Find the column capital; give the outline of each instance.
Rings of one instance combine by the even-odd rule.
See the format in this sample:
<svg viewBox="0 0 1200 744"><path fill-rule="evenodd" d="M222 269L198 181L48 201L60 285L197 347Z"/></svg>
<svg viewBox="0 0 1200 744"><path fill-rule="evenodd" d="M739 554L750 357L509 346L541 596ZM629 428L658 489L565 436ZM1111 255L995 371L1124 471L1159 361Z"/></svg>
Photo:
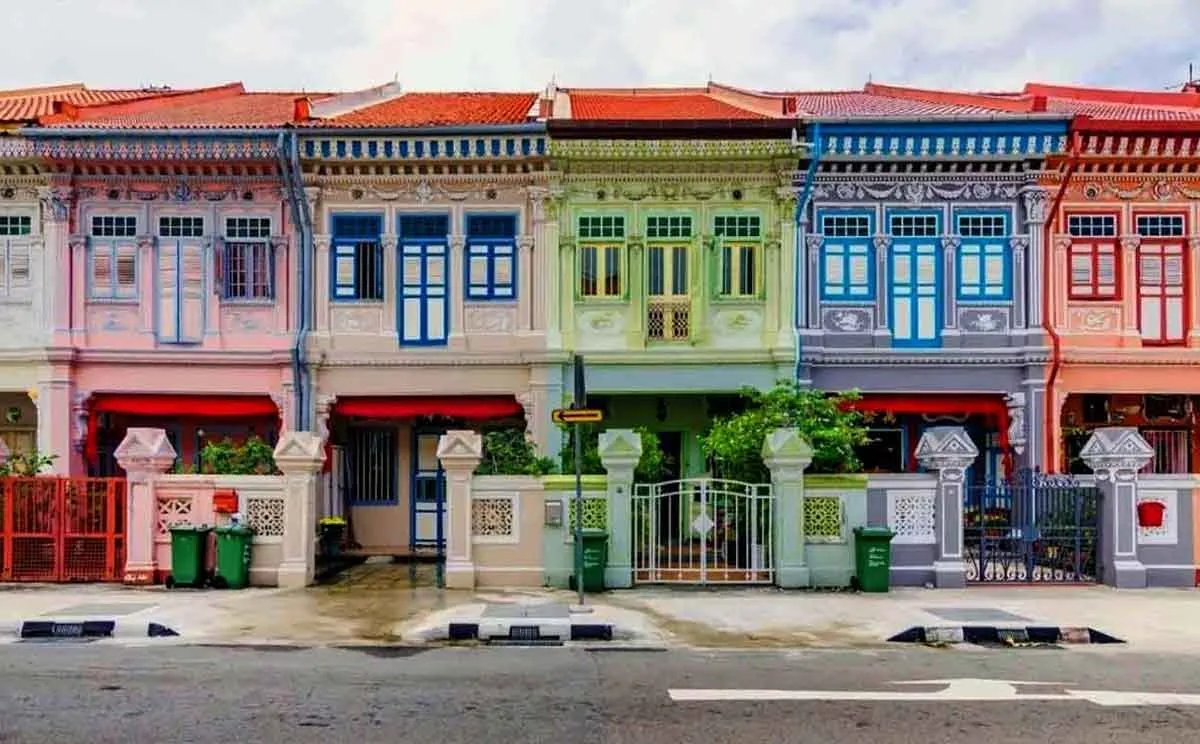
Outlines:
<svg viewBox="0 0 1200 744"><path fill-rule="evenodd" d="M274 450L274 458L276 465L285 476L298 475L306 476L320 472L325 461L324 440L319 435L305 431L287 431L280 438Z"/></svg>
<svg viewBox="0 0 1200 744"><path fill-rule="evenodd" d="M1102 427L1094 430L1091 436L1080 451L1080 458L1094 471L1098 481L1135 480L1139 471L1154 458L1154 450L1140 434L1136 427Z"/></svg>
<svg viewBox="0 0 1200 744"><path fill-rule="evenodd" d="M598 449L601 461L606 470L611 471L626 469L635 469L642 455L642 443L640 435L632 429L611 429L600 433Z"/></svg>
<svg viewBox="0 0 1200 744"><path fill-rule="evenodd" d="M771 472L773 479L802 479L804 470L811 464L813 457L813 450L810 444L800 435L798 430L793 428L780 428L771 432L765 437L761 451L764 463Z"/></svg>
<svg viewBox="0 0 1200 744"><path fill-rule="evenodd" d="M38 186L37 191L39 200L43 208L43 212L46 222L59 224L68 222L71 208L75 200L74 190L68 187L58 186Z"/></svg>
<svg viewBox="0 0 1200 744"><path fill-rule="evenodd" d="M937 471L941 480L960 481L964 478L964 471L974 463L979 454L979 450L963 428L959 426L940 426L926 429L918 443L915 454L919 463L927 469Z"/></svg>
<svg viewBox="0 0 1200 744"><path fill-rule="evenodd" d="M114 456L131 481L143 481L168 471L174 464L178 454L171 444L164 429L156 428L135 427L127 430L125 437L114 451Z"/></svg>
<svg viewBox="0 0 1200 744"><path fill-rule="evenodd" d="M478 432L470 430L449 430L439 438L437 450L437 457L447 471L458 473L466 472L472 474L482 460L482 437Z"/></svg>

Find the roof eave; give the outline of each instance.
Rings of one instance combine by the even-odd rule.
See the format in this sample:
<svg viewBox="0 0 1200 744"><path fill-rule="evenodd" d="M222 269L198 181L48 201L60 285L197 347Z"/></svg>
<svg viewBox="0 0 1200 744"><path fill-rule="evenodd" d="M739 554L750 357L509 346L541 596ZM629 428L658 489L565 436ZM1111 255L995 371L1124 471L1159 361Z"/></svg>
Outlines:
<svg viewBox="0 0 1200 744"><path fill-rule="evenodd" d="M255 128L241 127L197 127L171 128L93 127L82 128L64 127L29 127L22 129L21 133L32 138L73 137L93 138L118 136L133 137L158 136L183 137L216 136L277 136L287 128L281 125L269 125Z"/></svg>
<svg viewBox="0 0 1200 744"><path fill-rule="evenodd" d="M1104 119L1084 116L1076 118L1071 131L1086 134L1101 134L1109 132L1127 133L1132 132L1144 132L1150 134L1164 134L1171 133L1200 135L1200 119L1144 120L1114 119Z"/></svg>
<svg viewBox="0 0 1200 744"><path fill-rule="evenodd" d="M1019 114L1015 113L999 113L995 114L965 114L916 116L902 115L874 115L827 117L821 116L813 117L801 116L801 121L805 123L833 124L884 123L896 124L901 123L933 124L944 123L981 123L1002 122L1006 123L1070 121L1072 117L1066 114L1044 113Z"/></svg>
<svg viewBox="0 0 1200 744"><path fill-rule="evenodd" d="M423 126L380 126L364 127L342 126L325 126L302 124L289 126L304 134L352 136L350 135L438 135L476 133L512 134L546 132L545 122L530 122L514 124L482 124Z"/></svg>

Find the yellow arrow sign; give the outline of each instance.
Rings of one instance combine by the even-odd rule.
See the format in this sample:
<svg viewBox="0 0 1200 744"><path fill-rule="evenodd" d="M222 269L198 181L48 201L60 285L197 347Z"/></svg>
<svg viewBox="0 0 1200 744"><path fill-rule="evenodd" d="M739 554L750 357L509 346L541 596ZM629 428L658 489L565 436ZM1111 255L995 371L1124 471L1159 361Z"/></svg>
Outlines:
<svg viewBox="0 0 1200 744"><path fill-rule="evenodd" d="M596 409L555 409L552 413L552 419L555 423L564 424L597 423L602 422L604 417L602 410Z"/></svg>

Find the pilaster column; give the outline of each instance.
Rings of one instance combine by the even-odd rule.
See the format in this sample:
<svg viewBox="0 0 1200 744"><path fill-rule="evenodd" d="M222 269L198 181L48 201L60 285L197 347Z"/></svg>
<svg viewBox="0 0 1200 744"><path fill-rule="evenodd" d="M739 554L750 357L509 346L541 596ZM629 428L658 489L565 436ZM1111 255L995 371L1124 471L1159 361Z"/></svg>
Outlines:
<svg viewBox="0 0 1200 744"><path fill-rule="evenodd" d="M599 437L599 455L607 474L607 490L609 537L609 558L605 573L605 585L610 588L630 588L633 584L633 558L632 505L634 472L642 454L642 446L640 435L630 429L613 429L602 432ZM653 523L644 517L638 521L643 525ZM575 506L573 497L568 503L568 508L573 510ZM564 517L564 523L569 524L570 520Z"/></svg>
<svg viewBox="0 0 1200 744"><path fill-rule="evenodd" d="M72 386L68 370L51 365L47 376L38 381L38 386L28 392L35 405L37 413L37 448L40 453L57 457L47 471L57 475L85 475L85 469L72 443Z"/></svg>
<svg viewBox="0 0 1200 744"><path fill-rule="evenodd" d="M450 317L450 326L448 334L448 345L451 349L462 350L466 349L466 339L463 325L465 296L464 285L465 236L461 235L451 235L449 242L450 253L449 257Z"/></svg>
<svg viewBox="0 0 1200 744"><path fill-rule="evenodd" d="M807 253L805 263L806 268L804 280L800 288L801 295L799 299L804 309L800 326L812 329L821 329L821 315L820 298L821 294L820 277L820 270L821 250L824 240L824 236L819 234L807 234L804 239Z"/></svg>
<svg viewBox="0 0 1200 744"><path fill-rule="evenodd" d="M70 291L74 276L69 270L71 249L69 229L70 217L74 204L74 192L69 188L46 186L36 189L41 207L41 227L43 246L40 275L36 277L37 284L34 291L41 295L42 303L41 321L50 347L69 345L69 337L59 337L68 330Z"/></svg>
<svg viewBox="0 0 1200 744"><path fill-rule="evenodd" d="M283 474L285 510L281 561L277 573L278 586L286 588L304 587L313 584L315 579L315 546L318 478L325 460L324 441L311 432L290 431L283 434L274 451L275 464Z"/></svg>
<svg viewBox="0 0 1200 744"><path fill-rule="evenodd" d="M1103 583L1118 588L1147 588L1147 573L1137 554L1138 528L1136 510L1138 499L1138 473L1153 459L1154 451L1134 427L1103 427L1095 430L1080 452L1081 459L1093 470L1100 497L1099 547L1096 559Z"/></svg>
<svg viewBox="0 0 1200 744"><path fill-rule="evenodd" d="M1141 242L1141 235L1125 235L1120 238L1121 252L1120 260L1121 264L1121 295L1123 299L1121 306L1122 327L1127 335L1140 335L1139 320L1139 314L1136 310L1129 312L1129 299L1137 297L1137 284L1138 280L1137 261L1138 248Z"/></svg>
<svg viewBox="0 0 1200 744"><path fill-rule="evenodd" d="M942 237L941 242L943 253L943 274L945 278L942 289L942 293L944 300L944 329L957 329L957 293L958 287L957 256L962 240L956 235L947 235Z"/></svg>
<svg viewBox="0 0 1200 744"><path fill-rule="evenodd" d="M522 235L518 242L518 249L519 253L517 275L517 288L518 292L517 303L517 331L527 333L535 328L532 315L533 297L537 290L535 282L533 252L535 240L534 235Z"/></svg>
<svg viewBox="0 0 1200 744"><path fill-rule="evenodd" d="M1027 417L1027 396L1025 392L1013 392L1005 396L1009 419L1008 436L1009 444L1021 462L1027 462L1028 454L1034 449L1027 446L1030 439L1027 424L1030 417Z"/></svg>
<svg viewBox="0 0 1200 744"><path fill-rule="evenodd" d="M1016 329L1024 329L1028 326L1029 308L1026 299L1026 267L1027 259L1026 254L1029 244L1029 238L1023 234L1010 238L1009 245L1011 252L1011 265L1013 308L1012 327Z"/></svg>
<svg viewBox="0 0 1200 744"><path fill-rule="evenodd" d="M763 344L768 349L780 345L780 335L791 330L780 323L783 317L790 317L791 302L795 299L786 296L785 289L793 283L789 280L785 281L780 238L769 235L762 245L765 253L763 267L763 294L766 304L764 316L764 333Z"/></svg>
<svg viewBox="0 0 1200 744"><path fill-rule="evenodd" d="M154 583L157 566L154 548L157 526L158 508L155 490L156 480L173 466L177 454L167 438L165 430L157 428L130 428L114 453L118 463L125 470L127 483L126 506L127 517L125 542L126 548L126 562L123 581L128 584L146 585Z"/></svg>
<svg viewBox="0 0 1200 744"><path fill-rule="evenodd" d="M804 530L804 472L812 461L813 449L799 434L798 430L780 428L768 434L762 446L763 461L771 474L771 484L774 500L772 527L773 554L775 561L775 584L784 589L810 586L810 573L806 558L806 538Z"/></svg>
<svg viewBox="0 0 1200 744"><path fill-rule="evenodd" d="M963 428L958 426L940 426L926 429L917 446L916 457L921 466L938 474L934 509L937 538L934 566L935 584L938 588L963 588L966 583L966 565L964 552L963 509L965 470L976 461L979 451Z"/></svg>
<svg viewBox="0 0 1200 744"><path fill-rule="evenodd" d="M1050 286L1042 285L1038 290L1051 293L1051 323L1060 330L1067 328L1067 316L1068 290L1070 279L1070 269L1068 255L1072 240L1070 235L1060 234L1055 236L1052 254L1052 266L1047 268L1044 275L1052 281Z"/></svg>
<svg viewBox="0 0 1200 744"><path fill-rule="evenodd" d="M1200 286L1200 236L1193 236L1188 239L1188 258L1187 265L1189 274L1187 286L1191 287ZM1188 331L1190 339L1200 337L1200 303L1189 302L1190 314L1188 321Z"/></svg>
<svg viewBox="0 0 1200 744"><path fill-rule="evenodd" d="M876 254L876 282L875 286L876 304L876 322L875 333L887 335L890 329L890 316L886 289L890 281L889 262L892 240L891 236L879 234L875 236L873 242Z"/></svg>
<svg viewBox="0 0 1200 744"><path fill-rule="evenodd" d="M314 314L314 330L319 333L327 333L331 326L330 316L333 281L331 274L332 265L330 256L331 244L331 236L327 234L315 234L313 240L314 245L313 288ZM298 326L298 318L293 318L292 327ZM304 291L303 287L298 291Z"/></svg>
<svg viewBox="0 0 1200 744"><path fill-rule="evenodd" d="M69 421L70 445L67 452L72 464L70 472L86 473L89 464L86 459L86 447L90 422L90 413L91 391L73 389L71 393L70 416Z"/></svg>
<svg viewBox="0 0 1200 744"><path fill-rule="evenodd" d="M629 348L641 348L645 346L646 311L646 297L643 287L644 243L641 235L630 235L627 240L627 276L623 282L622 290L624 295L629 298L626 335Z"/></svg>
<svg viewBox="0 0 1200 744"><path fill-rule="evenodd" d="M87 292L87 237L82 235L71 235L67 249L68 256L63 265L68 265L76 267L65 280L63 291L69 290L71 296L61 298L57 305L60 312L61 328L56 328L55 345L78 346L85 344Z"/></svg>
<svg viewBox="0 0 1200 744"><path fill-rule="evenodd" d="M446 551L445 586L450 589L473 589L475 585L475 570L472 553L472 519L473 497L472 489L474 473L482 458L482 437L478 432L467 430L450 430L439 438L437 454L446 475L445 547Z"/></svg>
<svg viewBox="0 0 1200 744"><path fill-rule="evenodd" d="M384 233L381 237L381 248L383 256L383 316L381 322L381 328L395 337L397 330L398 306L401 301L399 294L399 272L403 269L399 266L398 245L399 238L396 234ZM457 306L451 297L452 308Z"/></svg>
<svg viewBox="0 0 1200 744"><path fill-rule="evenodd" d="M776 249L778 264L777 297L767 297L768 307L778 306L778 311L775 326L780 345L790 346L793 342L797 304L799 300L798 289L804 279L805 272L797 270L798 253L797 228L795 217L797 202L797 193L789 187L780 191L780 221L779 244Z"/></svg>
<svg viewBox="0 0 1200 744"><path fill-rule="evenodd" d="M1024 223L1028 244L1028 254L1027 269L1023 274L1014 273L1014 278L1022 276L1027 291L1018 295L1014 286L1014 298L1018 306L1024 305L1028 328L1038 328L1042 323L1042 308L1045 277L1048 275L1058 281L1059 274L1043 266L1044 238L1044 225L1047 218L1047 192L1042 187L1031 184L1024 187L1020 193L1024 210Z"/></svg>
<svg viewBox="0 0 1200 744"><path fill-rule="evenodd" d="M556 268L556 274L559 278L558 282L550 283L558 286L554 289L548 289L548 294L558 297L556 317L549 323L548 330L556 330L560 334L557 347L552 346L548 348L574 348L575 326L576 321L574 309L577 287L575 262L577 258L576 241L574 235L566 235L559 238L559 263Z"/></svg>
<svg viewBox="0 0 1200 744"><path fill-rule="evenodd" d="M313 424L316 431L316 435L323 441L329 441L330 437L329 422L337 397L336 395L324 394L318 394L316 398Z"/></svg>

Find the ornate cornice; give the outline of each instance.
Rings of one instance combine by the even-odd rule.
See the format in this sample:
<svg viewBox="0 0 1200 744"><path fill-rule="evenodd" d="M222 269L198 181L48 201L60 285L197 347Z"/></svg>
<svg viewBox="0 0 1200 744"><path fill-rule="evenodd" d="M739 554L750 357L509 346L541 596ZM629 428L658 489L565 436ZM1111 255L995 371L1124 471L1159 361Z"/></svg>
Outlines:
<svg viewBox="0 0 1200 744"><path fill-rule="evenodd" d="M82 362L140 365L152 365L158 368L162 365L171 364L194 366L214 365L229 366L267 366L274 365L291 366L291 352L287 349L265 352L257 351L209 350L168 350L164 349L146 350L79 349L77 359Z"/></svg>
<svg viewBox="0 0 1200 744"><path fill-rule="evenodd" d="M1200 178L1195 174L1170 175L1166 174L1134 174L1119 176L1108 174L1078 174L1068 188L1066 198L1094 201L1150 201L1195 200L1200 199Z"/></svg>
<svg viewBox="0 0 1200 744"><path fill-rule="evenodd" d="M33 143L33 151L37 156L50 159L71 159L128 161L275 160L278 156L277 138L269 135L239 137L198 133L194 136L176 137L126 135L109 137L85 138L39 139Z"/></svg>
<svg viewBox="0 0 1200 744"><path fill-rule="evenodd" d="M923 352L905 352L893 349L881 354L880 350L870 349L857 350L833 349L806 345L803 355L803 363L822 366L886 367L893 366L991 366L997 365L1020 366L1031 364L1043 364L1049 362L1049 355L1044 348L1031 346L1023 348L952 350L927 350Z"/></svg>
<svg viewBox="0 0 1200 744"><path fill-rule="evenodd" d="M859 201L874 200L903 202L913 204L941 201L1015 201L1026 182L1022 179L972 179L964 181L898 178L891 176L887 177L837 178L823 178L814 185L812 192L813 199L819 201Z"/></svg>
<svg viewBox="0 0 1200 744"><path fill-rule="evenodd" d="M711 160L715 159L748 160L765 160L796 157L797 148L788 140L758 139L730 140L676 139L659 140L631 139L580 139L576 140L551 140L549 150L552 157L570 160L616 160L620 161L643 160Z"/></svg>

